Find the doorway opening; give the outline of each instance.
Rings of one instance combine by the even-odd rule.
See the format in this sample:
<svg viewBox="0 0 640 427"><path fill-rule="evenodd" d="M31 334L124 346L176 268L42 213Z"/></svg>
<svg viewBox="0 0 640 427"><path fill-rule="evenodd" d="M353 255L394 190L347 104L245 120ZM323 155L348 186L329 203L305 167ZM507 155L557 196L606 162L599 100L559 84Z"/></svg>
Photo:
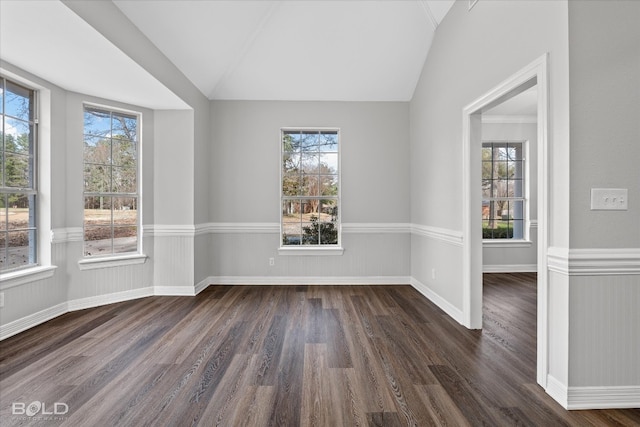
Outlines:
<svg viewBox="0 0 640 427"><path fill-rule="evenodd" d="M473 329L482 329L483 299L483 219L481 215L483 204L482 177L483 116L488 117L500 109L518 102L522 97L531 96L535 98L535 131L536 176L535 195L530 200L535 199L535 216L530 212L516 212L521 216L520 220L528 229L527 238L531 236L532 217L536 220L533 224L537 226L535 257L535 262L530 262L528 269L537 271L537 360L536 375L538 383L546 389L547 365L547 270L546 255L548 244L548 196L548 132L547 128L548 106L548 84L547 55L544 55L518 72L463 109L463 319L466 327ZM508 228L509 216L517 213L507 209L505 220ZM502 221L502 211L500 218L494 217L490 227L497 227L497 220ZM519 242L525 246L529 243L523 237Z"/></svg>

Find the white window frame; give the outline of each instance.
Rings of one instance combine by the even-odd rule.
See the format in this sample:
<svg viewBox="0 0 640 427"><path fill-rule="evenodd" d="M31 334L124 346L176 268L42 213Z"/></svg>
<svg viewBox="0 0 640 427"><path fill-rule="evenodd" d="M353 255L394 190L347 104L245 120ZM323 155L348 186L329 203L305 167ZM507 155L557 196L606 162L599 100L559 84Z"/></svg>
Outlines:
<svg viewBox="0 0 640 427"><path fill-rule="evenodd" d="M520 144L522 155L522 187L523 195L520 197L504 197L498 199L512 201L523 201L523 219L522 217L523 234L522 238L482 238L483 246L492 247L527 247L531 246L530 233L531 224L529 210L530 212L530 189L529 185L530 181L529 148L529 141L525 140L487 140L482 142L482 149L488 144ZM481 163L484 160L480 159ZM485 200L483 196L482 200Z"/></svg>
<svg viewBox="0 0 640 427"><path fill-rule="evenodd" d="M82 110L83 119L82 136L83 158L82 156L83 172L85 163L84 152L84 116L86 108L101 110L105 112L130 115L135 116L137 121L136 160L136 193L121 193L125 196L134 196L137 198L136 239L137 246L135 251L95 255L86 256L84 248L85 240L85 229L84 212L85 198L87 195L83 184L82 202L83 222L82 257L78 263L81 270L136 264L144 263L147 257L143 253L143 248L142 217L143 212L142 193L142 142L143 138L142 131L143 121L143 116L141 112L111 106L107 105L88 102L84 102ZM113 221L110 226L114 228Z"/></svg>
<svg viewBox="0 0 640 427"><path fill-rule="evenodd" d="M0 68L1 77L35 91L36 104L34 108L35 117L37 121L37 132L35 150L36 154L34 176L34 185L36 189L36 226L37 230L36 239L37 263L22 268L0 271L0 290L4 290L15 286L19 286L37 280L45 280L53 276L57 267L51 264L51 162L51 92L47 88L5 68Z"/></svg>
<svg viewBox="0 0 640 427"><path fill-rule="evenodd" d="M279 244L278 253L281 255L342 255L344 250L342 246L342 199L341 195L342 191L342 137L340 128L332 127L284 127L280 129L278 142L279 148L279 208ZM283 164L284 152L282 143L285 132L336 132L338 136L338 169L337 173L338 187L337 202L338 212L336 221L337 235L337 244L289 245L283 245L283 215L282 208L285 197L283 193ZM305 197L307 199L316 197L320 200L320 196Z"/></svg>
<svg viewBox="0 0 640 427"><path fill-rule="evenodd" d="M29 144L29 154L28 169L31 169L31 184L27 187L2 187L1 196L8 194L20 194L24 196L33 197L33 205L29 209L29 218L28 233L33 235L33 241L29 237L28 254L28 264L13 267L5 266L2 270L4 274L33 268L39 265L39 247L40 243L39 234L40 223L39 218L39 173L38 169L39 121L38 90L15 80L0 76L0 82L4 89L1 103L6 104L7 96L6 85L10 83L28 91L32 99L29 118L25 121L30 127L31 140ZM3 118L2 131L6 135L7 120L11 118L6 115L7 111L3 107L2 114ZM7 223L7 227L1 233L8 239L10 230L8 227L9 215L2 215ZM7 153L3 143L2 148L4 163ZM9 206L4 206L3 210L8 214ZM17 117L12 118L22 122L26 120ZM2 175L7 178L6 169ZM8 250L6 246L1 251ZM9 261L8 253L7 256L6 260ZM6 166L5 162L2 167Z"/></svg>

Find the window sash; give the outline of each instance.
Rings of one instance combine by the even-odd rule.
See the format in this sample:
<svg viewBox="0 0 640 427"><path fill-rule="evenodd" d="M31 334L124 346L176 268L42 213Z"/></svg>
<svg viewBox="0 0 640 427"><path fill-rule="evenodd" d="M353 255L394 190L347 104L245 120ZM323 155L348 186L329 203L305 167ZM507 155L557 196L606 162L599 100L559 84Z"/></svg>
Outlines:
<svg viewBox="0 0 640 427"><path fill-rule="evenodd" d="M304 248L339 247L341 243L340 222L340 137L338 129L306 129L288 128L281 130L280 147L280 197L281 201L280 240L282 248Z"/></svg>
<svg viewBox="0 0 640 427"><path fill-rule="evenodd" d="M37 152L38 146L37 91L33 89L0 76L0 109L2 138L0 138L0 223L0 270L4 273L37 266L39 261L38 256L38 167ZM11 165L17 175L13 177L19 182L11 182L7 169L10 161L20 163ZM8 147L9 135L15 147ZM10 202L9 196L19 196L17 200ZM17 203L25 204L23 208L12 207ZM24 209L26 209L26 224L23 224L24 218ZM28 185L12 185L18 183Z"/></svg>
<svg viewBox="0 0 640 427"><path fill-rule="evenodd" d="M86 104L84 108L83 153L84 188L83 233L84 257L108 257L141 252L141 228L140 189L141 181L139 165L140 159L140 114L123 111Z"/></svg>

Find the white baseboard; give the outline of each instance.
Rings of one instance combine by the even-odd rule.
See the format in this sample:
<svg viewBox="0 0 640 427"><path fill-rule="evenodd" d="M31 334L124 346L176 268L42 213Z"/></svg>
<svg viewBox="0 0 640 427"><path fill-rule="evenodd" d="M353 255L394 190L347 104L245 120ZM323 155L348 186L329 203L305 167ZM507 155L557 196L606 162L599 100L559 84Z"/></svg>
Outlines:
<svg viewBox="0 0 640 427"><path fill-rule="evenodd" d="M640 408L640 386L606 386L602 387L568 387L567 409L572 410L605 409Z"/></svg>
<svg viewBox="0 0 640 427"><path fill-rule="evenodd" d="M464 325L463 321L464 317L462 311L450 303L439 295L426 285L414 278L411 278L410 281L411 285L419 292L445 312L447 314L459 323Z"/></svg>
<svg viewBox="0 0 640 427"><path fill-rule="evenodd" d="M67 304L67 311L74 311L106 305L145 297L154 295L154 287L147 287L126 291L118 292L102 295L71 300Z"/></svg>
<svg viewBox="0 0 640 427"><path fill-rule="evenodd" d="M68 304L65 302L29 315L9 323L0 325L0 340L3 340L31 328L68 312Z"/></svg>
<svg viewBox="0 0 640 427"><path fill-rule="evenodd" d="M567 410L568 404L568 390L566 385L561 382L551 375L547 375L547 383L545 391L557 402L563 407Z"/></svg>
<svg viewBox="0 0 640 427"><path fill-rule="evenodd" d="M160 296L195 296L196 294L194 286L153 286L153 295Z"/></svg>
<svg viewBox="0 0 640 427"><path fill-rule="evenodd" d="M290 277L284 276L211 276L204 281L214 285L403 285L410 284L410 277L406 276L334 276L329 277L313 276L294 276Z"/></svg>
<svg viewBox="0 0 640 427"><path fill-rule="evenodd" d="M483 273L509 273L532 272L537 272L537 264L509 264L507 265L483 265Z"/></svg>

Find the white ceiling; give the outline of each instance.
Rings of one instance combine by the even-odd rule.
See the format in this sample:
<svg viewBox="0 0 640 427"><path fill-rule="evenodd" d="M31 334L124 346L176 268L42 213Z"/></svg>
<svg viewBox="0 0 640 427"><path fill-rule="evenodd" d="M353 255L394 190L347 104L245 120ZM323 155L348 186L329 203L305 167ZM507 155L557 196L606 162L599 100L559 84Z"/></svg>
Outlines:
<svg viewBox="0 0 640 427"><path fill-rule="evenodd" d="M509 99L486 111L481 112L484 120L488 117L493 117L496 119L503 116L512 116L510 117L525 119L530 121L537 120L537 107L538 95L537 86L533 86L525 91Z"/></svg>
<svg viewBox="0 0 640 427"><path fill-rule="evenodd" d="M47 0L41 1L16 1L0 0L0 59L51 82L67 90L91 95L131 104L157 109L186 108L186 104L62 3L58 1Z"/></svg>
<svg viewBox="0 0 640 427"><path fill-rule="evenodd" d="M287 0L283 1L161 0L114 0L115 5L210 99L383 101L409 101L412 96L436 28L453 4L453 0ZM184 103L132 60L59 1L24 1L0 0L0 58L69 90L153 108L184 108Z"/></svg>
<svg viewBox="0 0 640 427"><path fill-rule="evenodd" d="M454 1L385 0L299 1L180 1L160 0L140 1L114 0L114 4L210 99L391 101L406 101L411 99L437 26Z"/></svg>

